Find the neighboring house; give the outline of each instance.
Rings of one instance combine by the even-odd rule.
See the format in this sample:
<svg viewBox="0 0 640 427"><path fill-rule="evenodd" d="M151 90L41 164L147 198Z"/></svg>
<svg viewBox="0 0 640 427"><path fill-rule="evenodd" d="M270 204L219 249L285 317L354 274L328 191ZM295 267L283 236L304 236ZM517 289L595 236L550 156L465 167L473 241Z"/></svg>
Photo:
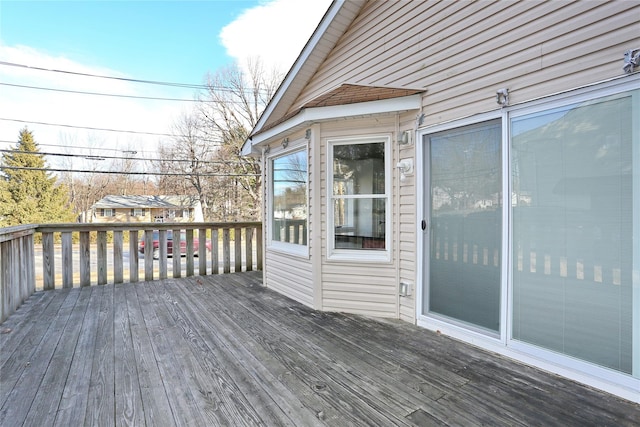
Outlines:
<svg viewBox="0 0 640 427"><path fill-rule="evenodd" d="M632 1L537 2L485 1L349 1L333 2L243 146L243 154L260 156L264 163L265 285L315 309L403 319L640 402L640 44L640 2ZM307 209L299 209L301 193L307 195Z"/></svg>
<svg viewBox="0 0 640 427"><path fill-rule="evenodd" d="M89 221L94 223L99 222L203 222L203 217L201 203L197 197L187 196L121 196L111 195L103 198L92 206Z"/></svg>

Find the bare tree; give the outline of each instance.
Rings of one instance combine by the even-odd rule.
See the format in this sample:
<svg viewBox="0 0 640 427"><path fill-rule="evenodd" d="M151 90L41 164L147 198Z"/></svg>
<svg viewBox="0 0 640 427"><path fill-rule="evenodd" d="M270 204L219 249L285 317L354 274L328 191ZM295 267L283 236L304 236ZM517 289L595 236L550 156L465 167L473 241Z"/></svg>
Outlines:
<svg viewBox="0 0 640 427"><path fill-rule="evenodd" d="M211 181L209 177L213 172L211 165L212 153L204 136L202 118L195 112L182 114L176 121L173 126L174 139L169 143L161 146L159 150L159 156L160 160L154 164L161 173L177 175L162 175L158 177L158 186L163 194L175 194L194 195L198 197L203 207L208 207L207 195L210 191ZM208 218L207 211L203 208L205 217Z"/></svg>
<svg viewBox="0 0 640 427"><path fill-rule="evenodd" d="M240 155L242 145L275 92L281 80L281 76L274 71L267 72L259 59L248 60L248 73L243 72L237 64L225 68L213 75L209 75L207 81L207 91L201 97L199 111L205 122L205 128L208 133L208 139L220 143L215 149L216 159L225 163L221 169L228 177L218 182L218 190L227 195L228 205L222 210L223 218L237 220L259 218L260 196L260 174L261 170L259 160L251 157L245 157Z"/></svg>
<svg viewBox="0 0 640 427"><path fill-rule="evenodd" d="M178 194L197 195L203 207L205 220L232 221L258 219L261 201L260 192L260 163L257 159L241 156L241 147L277 88L280 81L278 74L265 72L259 60L249 61L248 75L236 65L227 67L212 75L207 76L207 90L200 94L198 106L191 112L181 115L173 125L173 142L162 145L159 151L160 160L154 165L159 172L179 174L175 176L162 175L158 177L158 187L166 194Z"/></svg>

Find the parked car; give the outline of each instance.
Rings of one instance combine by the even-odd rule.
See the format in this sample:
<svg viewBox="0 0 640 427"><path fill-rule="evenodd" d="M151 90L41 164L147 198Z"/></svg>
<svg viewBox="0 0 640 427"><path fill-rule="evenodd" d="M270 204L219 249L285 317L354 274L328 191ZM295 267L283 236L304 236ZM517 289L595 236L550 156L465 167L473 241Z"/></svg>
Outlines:
<svg viewBox="0 0 640 427"><path fill-rule="evenodd" d="M157 230L153 232L153 259L159 259L160 256L159 233ZM173 252L173 232L169 229L166 234L167 240L167 256L172 258ZM181 256L186 256L187 251L186 240L186 233L181 231L180 244L180 252ZM139 241L138 249L141 254L145 254L145 233L142 231ZM194 256L198 256L199 246L200 242L198 237L194 232L193 245ZM207 251L211 251L211 243L210 239L206 239L206 245Z"/></svg>

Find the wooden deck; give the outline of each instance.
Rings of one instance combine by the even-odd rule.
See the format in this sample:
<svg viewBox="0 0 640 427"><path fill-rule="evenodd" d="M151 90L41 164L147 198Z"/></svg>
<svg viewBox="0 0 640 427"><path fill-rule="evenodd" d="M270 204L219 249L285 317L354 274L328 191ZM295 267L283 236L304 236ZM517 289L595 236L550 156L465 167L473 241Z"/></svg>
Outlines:
<svg viewBox="0 0 640 427"><path fill-rule="evenodd" d="M192 426L290 425L294 426L399 425L580 425L639 425L640 407L632 403L399 321L376 321L362 316L316 312L262 287L260 271L139 283L97 286L37 292L0 327L0 426L77 426L81 425Z"/></svg>

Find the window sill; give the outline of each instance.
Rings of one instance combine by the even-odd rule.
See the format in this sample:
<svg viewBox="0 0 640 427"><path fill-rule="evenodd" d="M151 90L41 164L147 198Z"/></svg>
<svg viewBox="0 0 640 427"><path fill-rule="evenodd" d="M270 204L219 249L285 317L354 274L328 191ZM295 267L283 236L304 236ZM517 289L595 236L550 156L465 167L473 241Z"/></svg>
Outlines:
<svg viewBox="0 0 640 427"><path fill-rule="evenodd" d="M280 242L272 241L267 244L266 251L271 251L302 258L309 259L309 247L306 245L302 245Z"/></svg>
<svg viewBox="0 0 640 427"><path fill-rule="evenodd" d="M327 254L327 261L346 262L369 263L390 263L391 261L390 251L388 250L381 251L369 250L355 250L335 249Z"/></svg>

